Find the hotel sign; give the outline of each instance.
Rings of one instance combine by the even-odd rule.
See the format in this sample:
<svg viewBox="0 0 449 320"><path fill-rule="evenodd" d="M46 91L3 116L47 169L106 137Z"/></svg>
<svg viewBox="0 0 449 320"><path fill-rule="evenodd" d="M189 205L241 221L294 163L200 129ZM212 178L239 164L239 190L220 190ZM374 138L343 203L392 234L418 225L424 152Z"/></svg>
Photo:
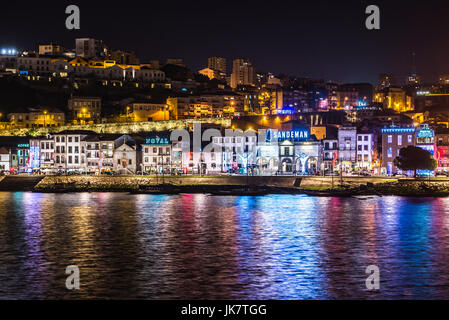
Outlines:
<svg viewBox="0 0 449 320"><path fill-rule="evenodd" d="M164 137L159 137L155 136L157 137L146 138L145 143L145 144L152 145L167 145L171 144L170 140L168 138Z"/></svg>

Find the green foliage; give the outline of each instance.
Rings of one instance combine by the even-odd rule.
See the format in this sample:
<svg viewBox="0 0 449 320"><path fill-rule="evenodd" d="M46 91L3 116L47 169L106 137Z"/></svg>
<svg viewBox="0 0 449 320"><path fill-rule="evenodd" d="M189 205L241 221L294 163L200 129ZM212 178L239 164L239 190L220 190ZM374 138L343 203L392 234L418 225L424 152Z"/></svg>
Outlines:
<svg viewBox="0 0 449 320"><path fill-rule="evenodd" d="M415 171L420 169L425 170L435 170L437 166L437 161L433 157L431 153L421 148L413 146L409 146L400 150L399 156L394 159L394 165L398 168L404 171L408 171L411 170Z"/></svg>

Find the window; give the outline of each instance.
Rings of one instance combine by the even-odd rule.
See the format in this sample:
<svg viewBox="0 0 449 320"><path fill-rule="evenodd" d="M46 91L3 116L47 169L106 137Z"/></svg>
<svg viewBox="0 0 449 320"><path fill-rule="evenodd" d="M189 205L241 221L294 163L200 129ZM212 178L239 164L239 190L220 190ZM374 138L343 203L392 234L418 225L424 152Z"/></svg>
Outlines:
<svg viewBox="0 0 449 320"><path fill-rule="evenodd" d="M390 148L392 147L388 148L387 155L390 159L392 156L392 148Z"/></svg>
<svg viewBox="0 0 449 320"><path fill-rule="evenodd" d="M362 136L358 136L358 141L362 141Z"/></svg>
<svg viewBox="0 0 449 320"><path fill-rule="evenodd" d="M365 136L364 137L364 141L368 141L369 140L367 135Z"/></svg>
<svg viewBox="0 0 449 320"><path fill-rule="evenodd" d="M392 135L388 135L388 143L392 143Z"/></svg>
<svg viewBox="0 0 449 320"><path fill-rule="evenodd" d="M398 135L397 138L397 143L400 147L402 144L402 135Z"/></svg>
<svg viewBox="0 0 449 320"><path fill-rule="evenodd" d="M68 163L71 164L72 162L72 156L69 156L68 159Z"/></svg>
<svg viewBox="0 0 449 320"><path fill-rule="evenodd" d="M412 135L408 135L408 143L411 144L412 142Z"/></svg>
<svg viewBox="0 0 449 320"><path fill-rule="evenodd" d="M68 142L71 143L72 141L72 137L68 137Z"/></svg>
<svg viewBox="0 0 449 320"><path fill-rule="evenodd" d="M364 148L365 151L368 151L368 145L365 145Z"/></svg>
<svg viewBox="0 0 449 320"><path fill-rule="evenodd" d="M129 159L128 163L130 164L128 165L132 165L132 159Z"/></svg>
<svg viewBox="0 0 449 320"><path fill-rule="evenodd" d="M68 153L72 153L72 146L69 146L68 149Z"/></svg>

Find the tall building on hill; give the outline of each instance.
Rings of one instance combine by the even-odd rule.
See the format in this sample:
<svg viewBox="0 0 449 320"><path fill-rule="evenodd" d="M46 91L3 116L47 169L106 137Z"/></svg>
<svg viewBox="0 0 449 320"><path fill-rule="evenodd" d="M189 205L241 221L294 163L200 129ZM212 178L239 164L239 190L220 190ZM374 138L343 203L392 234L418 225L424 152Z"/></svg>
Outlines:
<svg viewBox="0 0 449 320"><path fill-rule="evenodd" d="M227 67L226 63L226 59L221 57L209 57L208 60L208 68L214 70L218 71L225 74L226 76L226 71Z"/></svg>
<svg viewBox="0 0 449 320"><path fill-rule="evenodd" d="M256 76L255 69L251 62L248 58L241 58L233 60L233 68L230 81L230 86L235 89L239 85L254 85L256 80Z"/></svg>
<svg viewBox="0 0 449 320"><path fill-rule="evenodd" d="M76 47L75 51L77 57L88 58L104 58L108 56L108 49L104 42L104 41L91 38L77 38L76 41Z"/></svg>

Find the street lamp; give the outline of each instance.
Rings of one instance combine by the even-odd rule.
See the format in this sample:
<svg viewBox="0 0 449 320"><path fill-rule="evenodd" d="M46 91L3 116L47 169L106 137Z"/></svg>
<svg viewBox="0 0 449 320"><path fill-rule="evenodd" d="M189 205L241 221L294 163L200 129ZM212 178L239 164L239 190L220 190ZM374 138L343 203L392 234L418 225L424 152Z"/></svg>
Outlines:
<svg viewBox="0 0 449 320"><path fill-rule="evenodd" d="M128 105L126 108L126 118L128 122L129 120L129 116L128 116L130 108Z"/></svg>
<svg viewBox="0 0 449 320"><path fill-rule="evenodd" d="M44 127L46 127L46 120L47 110L45 110L43 111L44 117Z"/></svg>
<svg viewBox="0 0 449 320"><path fill-rule="evenodd" d="M84 122L85 125L86 121L85 121L87 109L86 108L82 108L81 112L82 110L82 119Z"/></svg>

